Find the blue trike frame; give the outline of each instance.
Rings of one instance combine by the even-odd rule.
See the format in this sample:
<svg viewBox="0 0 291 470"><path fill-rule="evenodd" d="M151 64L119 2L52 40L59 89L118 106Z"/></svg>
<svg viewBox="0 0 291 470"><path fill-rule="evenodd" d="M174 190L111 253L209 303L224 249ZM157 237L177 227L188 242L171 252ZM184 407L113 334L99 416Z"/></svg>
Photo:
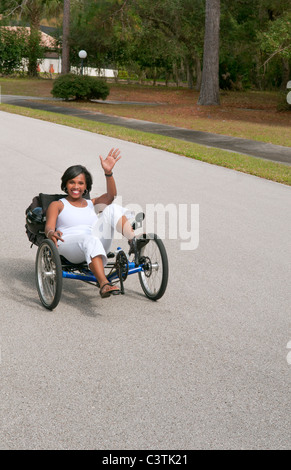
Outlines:
<svg viewBox="0 0 291 470"><path fill-rule="evenodd" d="M85 282L94 283L99 284L96 278L89 268L85 264L80 266L69 263L63 266L67 266L67 269L62 269L62 277L69 279L81 280ZM124 290L123 286L124 274L121 279L118 271L116 263L110 262L106 266L106 270L111 269L111 271L106 276L109 282L121 282L121 294L123 294ZM127 270L125 274L126 277L133 274L139 273L143 271L143 264L137 265L132 261L127 260ZM121 253L126 256L122 248L118 247L116 251L117 256ZM77 271L76 273L75 268Z"/></svg>

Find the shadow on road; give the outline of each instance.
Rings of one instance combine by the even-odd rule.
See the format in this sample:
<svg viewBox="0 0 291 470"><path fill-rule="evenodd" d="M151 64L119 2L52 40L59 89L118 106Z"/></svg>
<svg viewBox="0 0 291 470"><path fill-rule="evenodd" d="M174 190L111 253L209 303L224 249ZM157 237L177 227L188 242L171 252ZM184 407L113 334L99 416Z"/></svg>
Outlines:
<svg viewBox="0 0 291 470"><path fill-rule="evenodd" d="M2 260L0 266L0 281L2 285L2 306L6 301L20 304L30 308L40 310L43 312L50 312L43 307L38 296L35 279L35 269L34 260L22 260L11 258ZM60 302L54 311L59 312L65 312L76 309L83 315L91 317L103 316L110 306L111 309L113 304L109 305L110 300L104 300L100 298L98 288L92 285L79 281L64 279L62 293ZM125 286L125 294L131 301L136 300L144 302L149 302L142 292L138 292L130 288L130 286ZM117 303L122 298L126 298L123 296L119 296L115 299Z"/></svg>
<svg viewBox="0 0 291 470"><path fill-rule="evenodd" d="M0 266L0 281L2 285L2 304L6 301L12 301L31 308L41 309L45 312L50 312L43 307L38 296L35 279L35 269L34 260L22 260L11 258L2 260ZM73 281L64 283L62 294L60 302L56 309L60 311L77 308L81 313L90 316L102 315L96 310L98 297L97 298L98 290L93 286L88 286L81 282L79 283ZM91 293L88 289L92 289Z"/></svg>

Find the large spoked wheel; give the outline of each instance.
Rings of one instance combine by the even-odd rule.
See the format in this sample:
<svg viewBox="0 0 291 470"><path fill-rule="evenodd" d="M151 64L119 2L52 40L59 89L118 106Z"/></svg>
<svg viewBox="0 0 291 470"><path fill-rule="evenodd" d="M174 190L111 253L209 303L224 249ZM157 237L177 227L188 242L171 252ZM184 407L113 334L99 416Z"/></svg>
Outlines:
<svg viewBox="0 0 291 470"><path fill-rule="evenodd" d="M38 249L36 257L35 276L36 274L36 284L39 296L42 303L46 308L52 310L58 305L61 296L62 288L62 267L58 251L54 243L50 240L46 240L41 243Z"/></svg>
<svg viewBox="0 0 291 470"><path fill-rule="evenodd" d="M146 296L150 299L155 301L161 298L164 294L167 286L168 278L168 270L169 272L167 254L162 240L155 234L147 234L146 238L149 240L147 244L141 248L140 255L140 263L143 267L143 270L139 274L139 280L142 288Z"/></svg>

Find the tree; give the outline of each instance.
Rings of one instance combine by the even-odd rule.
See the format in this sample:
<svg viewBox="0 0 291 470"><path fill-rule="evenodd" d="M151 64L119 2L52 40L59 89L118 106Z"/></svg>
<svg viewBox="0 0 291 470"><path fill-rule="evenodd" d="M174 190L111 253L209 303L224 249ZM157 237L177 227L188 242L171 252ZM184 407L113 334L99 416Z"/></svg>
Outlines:
<svg viewBox="0 0 291 470"><path fill-rule="evenodd" d="M78 50L85 49L87 53L87 65L91 67L98 68L111 65L113 67L119 66L130 61L128 52L132 46L135 22L127 13L127 1L121 2L118 0L100 0L96 1L88 0L78 1L72 2L71 14L70 37L70 56L71 64L75 66L79 66Z"/></svg>
<svg viewBox="0 0 291 470"><path fill-rule="evenodd" d="M21 71L23 66L22 62L23 58L27 55L27 31L11 30L4 27L0 27L0 73L3 74L8 75L16 71Z"/></svg>
<svg viewBox="0 0 291 470"><path fill-rule="evenodd" d="M149 54L156 55L159 50L165 59L167 64L171 63L171 68L177 76L179 71L187 71L188 85L191 89L193 86L193 75L196 74L196 88L200 88L201 63L203 48L203 36L204 0L165 0L153 2L150 0L136 0L134 3L134 11L141 19L141 38L145 33L147 36L145 43ZM159 42L161 46L157 49L155 41L152 41L155 37L159 37ZM179 82L178 75L175 82ZM137 52L141 49L138 47Z"/></svg>
<svg viewBox="0 0 291 470"><path fill-rule="evenodd" d="M200 93L198 101L199 105L220 105L219 88L219 39L220 17L220 0L206 0L205 21L204 53L203 58L203 64L202 81Z"/></svg>
<svg viewBox="0 0 291 470"><path fill-rule="evenodd" d="M63 27L62 48L62 74L66 74L69 73L70 69L69 52L69 43L70 21L70 0L64 0L63 19Z"/></svg>
<svg viewBox="0 0 291 470"><path fill-rule="evenodd" d="M28 66L28 74L31 76L37 76L37 60L41 51L40 44L40 22L43 17L52 15L58 12L62 6L63 0L2 0L0 4L0 13L4 12L6 17L8 16L28 21L30 25L30 32L28 48L28 57L29 61Z"/></svg>
<svg viewBox="0 0 291 470"><path fill-rule="evenodd" d="M290 0L205 0L71 0L70 45L70 58L72 65L79 66L78 51L83 48L88 52L87 65L96 68L111 67L115 69L125 68L127 72L132 72L136 75L168 80L172 75L177 84L187 77L189 86L196 80L196 88L201 90L198 104L219 104L219 85L224 88L241 89L248 87L264 88L277 87L285 83L284 70L291 66L291 59L287 55L288 49L286 41L281 43L268 45L267 37L261 38L264 31L270 38L273 33L272 27L281 17L284 22L291 9ZM200 88L201 65L203 59L203 84ZM283 23L276 23L277 30L283 28ZM288 31L282 30L284 36L288 41Z"/></svg>
<svg viewBox="0 0 291 470"><path fill-rule="evenodd" d="M291 12L271 22L267 31L261 34L261 44L262 50L268 54L268 57L265 61L263 65L265 71L265 69L267 64L276 57L280 57L282 61L283 68L282 79L282 88L285 89L290 77L290 69L289 65L291 58Z"/></svg>
<svg viewBox="0 0 291 470"><path fill-rule="evenodd" d="M287 22L290 21L291 4L289 0L224 0L221 4L220 35L220 87L234 89L254 88L265 89L281 87L285 88L288 71L288 62L291 67L291 60L280 52L275 54L276 50L280 51L283 41L286 36L288 26ZM282 29L282 35L277 50L274 44L270 45L267 36L273 35L273 28L280 30L284 23L287 30ZM283 20L281 26L279 20Z"/></svg>
<svg viewBox="0 0 291 470"><path fill-rule="evenodd" d="M116 68L124 67L128 71L132 71L141 76L146 76L153 79L162 77L167 81L172 74L176 75L175 78L178 84L180 78L185 79L187 73L189 86L193 85L193 76L200 77L203 47L204 25L204 0L145 0L84 0L76 6L72 4L71 39L71 49L76 58L78 48L84 48L88 54L87 61L93 66L104 65L110 65ZM74 59L72 52L72 64Z"/></svg>

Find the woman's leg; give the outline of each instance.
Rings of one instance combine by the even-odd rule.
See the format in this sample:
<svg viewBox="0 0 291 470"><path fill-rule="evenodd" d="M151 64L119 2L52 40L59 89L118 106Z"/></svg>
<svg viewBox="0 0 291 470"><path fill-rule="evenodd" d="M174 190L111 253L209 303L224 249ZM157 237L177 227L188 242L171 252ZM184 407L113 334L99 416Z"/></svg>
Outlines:
<svg viewBox="0 0 291 470"><path fill-rule="evenodd" d="M103 246L106 253L110 251L112 242L114 237L114 231L116 230L121 233L130 241L134 236L134 232L128 218L134 216L131 212L125 209L120 206L113 203L106 207L100 216L98 221L95 225L93 229L93 235L97 237L101 242Z"/></svg>
<svg viewBox="0 0 291 470"><path fill-rule="evenodd" d="M131 240L134 238L135 234L131 224L126 216L122 216L118 221L116 225L116 229L118 232L123 234L123 236L129 240Z"/></svg>
<svg viewBox="0 0 291 470"><path fill-rule="evenodd" d="M99 256L95 256L97 257L94 257L89 265L89 269L91 270L98 281L101 288L107 281L108 283L104 270L103 261L101 257Z"/></svg>
<svg viewBox="0 0 291 470"><path fill-rule="evenodd" d="M109 252L114 235L114 230L116 230L124 236L129 242L129 254L134 254L134 259L136 266L138 263L138 259L140 250L148 241L145 236L137 238L128 217L134 215L120 206L112 204L107 206L103 212L93 230L94 235L99 238L107 254Z"/></svg>
<svg viewBox="0 0 291 470"><path fill-rule="evenodd" d="M115 291L119 291L118 287L116 286L112 286L108 284L108 280L105 275L102 256L97 256L93 258L92 258L91 262L89 265L90 270L91 270L98 281L100 288L100 293L102 292L103 295L110 292Z"/></svg>
<svg viewBox="0 0 291 470"><path fill-rule="evenodd" d="M60 242L59 247L59 253L71 262L76 264L84 262L86 260L87 264L98 281L101 290L103 286L102 296L108 292L119 290L116 286L105 285L108 281L105 275L104 268L107 258L103 246L99 240L89 235L73 235L66 237L65 242Z"/></svg>
<svg viewBox="0 0 291 470"><path fill-rule="evenodd" d="M128 239L130 249L129 250L129 255L134 253L134 261L137 266L139 262L139 253L141 248L146 244L147 244L149 240L147 240L145 236L137 239L135 236L135 233L130 222L129 221L126 216L122 216L118 221L116 227L117 231L118 231L124 235L124 237Z"/></svg>

